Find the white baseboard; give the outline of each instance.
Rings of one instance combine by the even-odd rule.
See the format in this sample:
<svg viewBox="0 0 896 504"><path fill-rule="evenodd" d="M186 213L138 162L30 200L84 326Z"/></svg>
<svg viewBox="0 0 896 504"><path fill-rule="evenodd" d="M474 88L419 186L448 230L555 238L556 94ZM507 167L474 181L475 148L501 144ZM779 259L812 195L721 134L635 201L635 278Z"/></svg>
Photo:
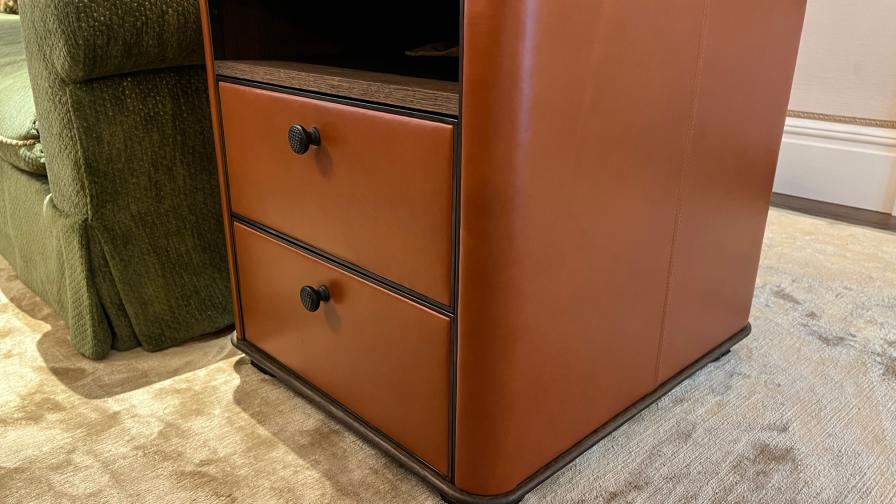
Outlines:
<svg viewBox="0 0 896 504"><path fill-rule="evenodd" d="M788 118L786 125L774 190L779 193L886 213L896 215L896 130L859 126L806 119Z"/></svg>

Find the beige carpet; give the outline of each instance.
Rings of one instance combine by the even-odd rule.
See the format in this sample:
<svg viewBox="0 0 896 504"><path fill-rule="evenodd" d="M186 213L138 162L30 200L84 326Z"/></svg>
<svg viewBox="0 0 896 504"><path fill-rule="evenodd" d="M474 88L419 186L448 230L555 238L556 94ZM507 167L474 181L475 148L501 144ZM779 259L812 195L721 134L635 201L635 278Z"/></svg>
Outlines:
<svg viewBox="0 0 896 504"><path fill-rule="evenodd" d="M706 368L531 494L526 503L606 502L613 503L723 502L896 503L896 235L773 210L770 220L753 315L754 334L720 362ZM0 278L0 503L112 502L117 503L266 502L439 502L436 496L410 475L270 379L258 373L221 336L153 355L136 350L96 363L76 356L66 342L67 332L55 313L20 284L6 263L1 263Z"/></svg>

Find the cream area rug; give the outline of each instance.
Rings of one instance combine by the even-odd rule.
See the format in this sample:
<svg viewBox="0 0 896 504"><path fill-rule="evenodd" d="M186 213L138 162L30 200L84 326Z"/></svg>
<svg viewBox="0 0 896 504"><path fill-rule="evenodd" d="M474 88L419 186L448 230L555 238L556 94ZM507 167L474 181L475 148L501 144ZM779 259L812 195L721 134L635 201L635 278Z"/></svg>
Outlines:
<svg viewBox="0 0 896 504"><path fill-rule="evenodd" d="M724 359L708 366L528 496L525 503L896 503L896 235L775 210L771 213L753 310L753 334ZM260 374L219 335L156 354L137 351L116 354L99 363L76 356L67 343L67 330L57 315L21 284L5 262L0 267L0 503L219 503L437 503L439 498L411 475L271 379Z"/></svg>

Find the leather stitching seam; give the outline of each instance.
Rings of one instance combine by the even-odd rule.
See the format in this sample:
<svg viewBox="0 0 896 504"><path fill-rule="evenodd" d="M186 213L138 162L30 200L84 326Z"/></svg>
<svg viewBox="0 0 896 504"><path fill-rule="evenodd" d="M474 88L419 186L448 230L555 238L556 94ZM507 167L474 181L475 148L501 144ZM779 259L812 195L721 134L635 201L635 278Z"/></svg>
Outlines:
<svg viewBox="0 0 896 504"><path fill-rule="evenodd" d="M672 283L674 279L675 255L679 232L683 220L686 185L690 165L693 161L693 145L700 99L705 58L711 0L704 0L703 13L701 23L701 32L699 44L697 65L694 78L694 91L684 154L682 162L682 169L679 181L676 202L676 218L674 223L666 282L665 297L662 311L660 336L658 343L655 367L654 384L658 384L660 371L661 359L664 347L668 313L671 300Z"/></svg>

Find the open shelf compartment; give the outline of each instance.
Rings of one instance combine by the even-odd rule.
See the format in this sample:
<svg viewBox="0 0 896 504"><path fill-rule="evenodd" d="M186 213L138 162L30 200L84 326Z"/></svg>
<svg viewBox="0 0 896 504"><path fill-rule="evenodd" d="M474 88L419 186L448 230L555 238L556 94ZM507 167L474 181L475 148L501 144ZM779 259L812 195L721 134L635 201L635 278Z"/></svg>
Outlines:
<svg viewBox="0 0 896 504"><path fill-rule="evenodd" d="M209 0L217 75L260 82L331 95L449 115L457 115L460 73L459 47L460 43L461 8L458 0L435 0L423 6L418 2L349 2L344 0L323 2L288 2L276 0Z"/></svg>

